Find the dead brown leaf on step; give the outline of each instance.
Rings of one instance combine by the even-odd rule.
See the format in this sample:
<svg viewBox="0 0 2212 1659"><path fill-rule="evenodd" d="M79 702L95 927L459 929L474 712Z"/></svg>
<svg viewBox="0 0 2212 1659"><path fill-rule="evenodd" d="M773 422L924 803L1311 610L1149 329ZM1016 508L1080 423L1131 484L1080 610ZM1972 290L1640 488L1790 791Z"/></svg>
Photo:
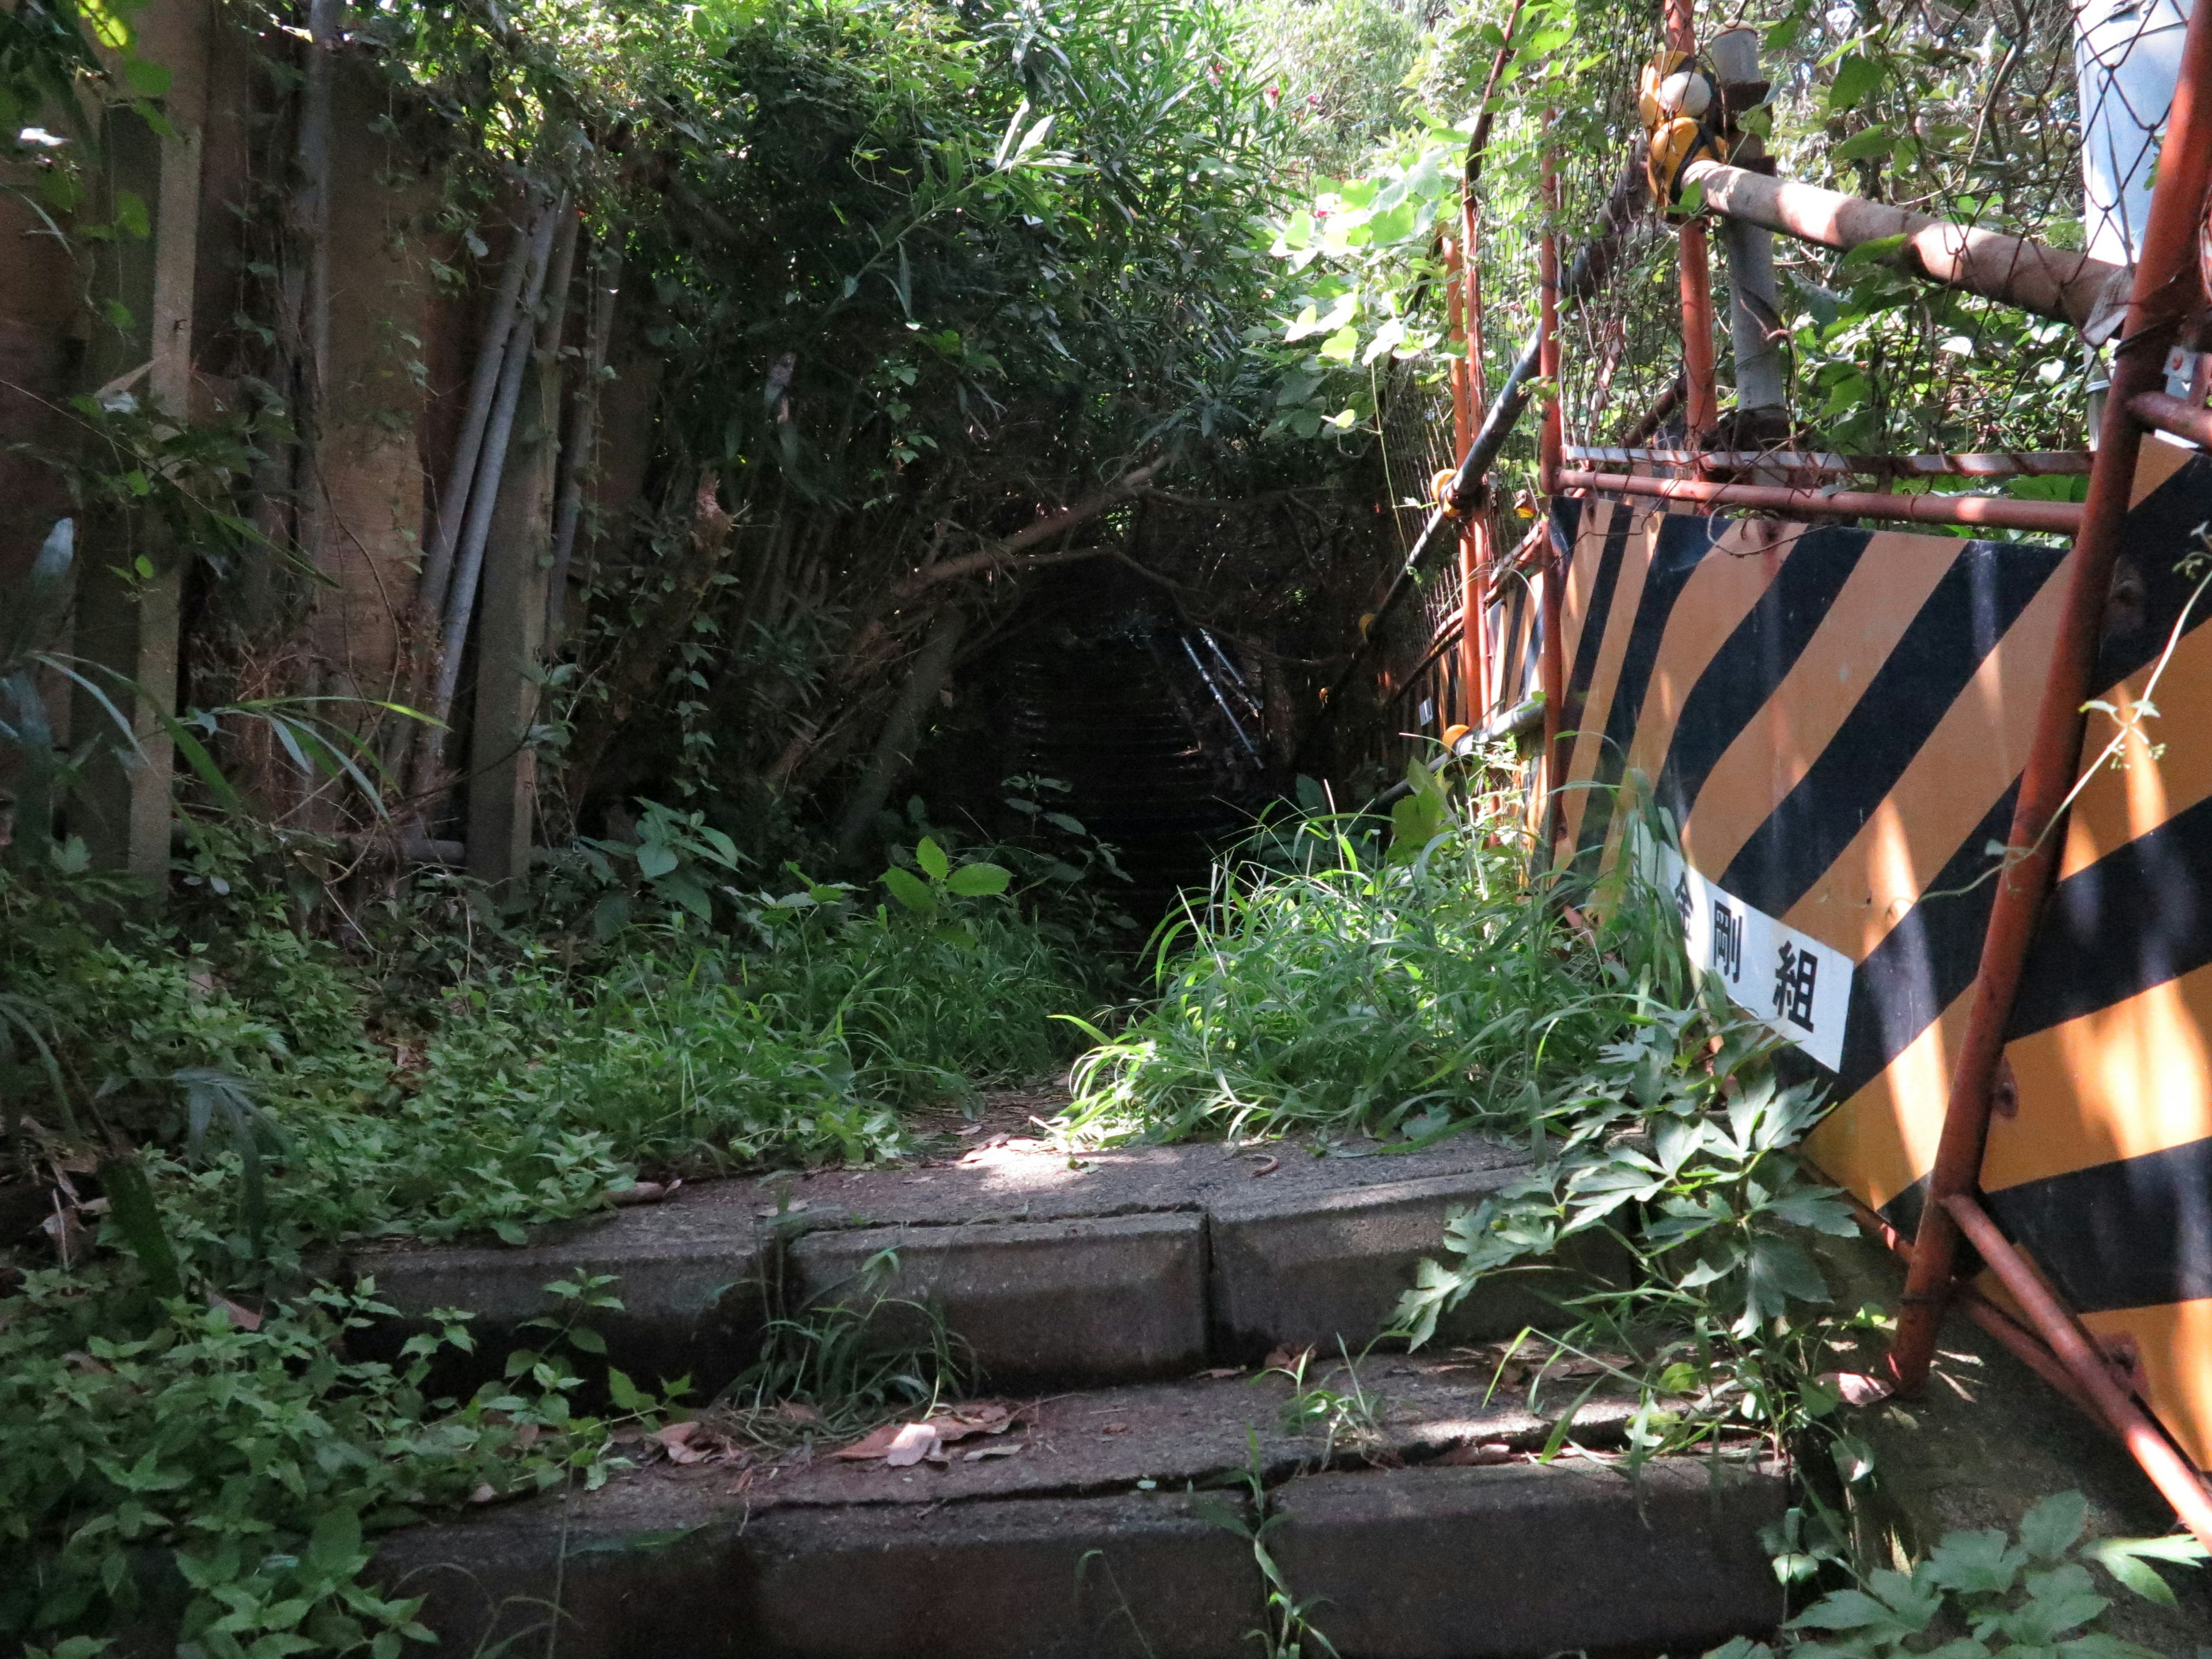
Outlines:
<svg viewBox="0 0 2212 1659"><path fill-rule="evenodd" d="M1439 1465L1449 1467L1478 1467L1505 1463L1513 1460L1516 1454L1510 1446L1503 1443L1464 1443L1451 1448L1434 1461Z"/></svg>
<svg viewBox="0 0 2212 1659"><path fill-rule="evenodd" d="M608 1195L611 1203L618 1207L659 1203L673 1195L684 1185L680 1178L665 1183L646 1181L636 1182L630 1188L611 1192Z"/></svg>
<svg viewBox="0 0 2212 1659"><path fill-rule="evenodd" d="M695 1419L670 1423L656 1432L653 1437L660 1445L669 1462L681 1465L691 1464L704 1461L708 1449L691 1444L705 1426Z"/></svg>
<svg viewBox="0 0 2212 1659"><path fill-rule="evenodd" d="M1302 1364L1310 1363L1316 1351L1310 1346L1295 1349L1286 1344L1273 1350L1263 1361L1263 1370L1296 1372Z"/></svg>
<svg viewBox="0 0 2212 1659"><path fill-rule="evenodd" d="M1014 1408L1003 1401L989 1401L940 1407L920 1421L885 1424L833 1455L845 1461L884 1460L890 1467L907 1467L927 1459L941 1464L950 1460L941 1449L975 1437L1005 1435L1019 1419Z"/></svg>
<svg viewBox="0 0 2212 1659"><path fill-rule="evenodd" d="M1196 1378L1203 1380L1219 1380L1238 1377L1243 1375L1244 1368L1233 1366L1207 1369L1194 1374Z"/></svg>
<svg viewBox="0 0 2212 1659"><path fill-rule="evenodd" d="M821 1423L823 1419L819 1412L813 1407L800 1402L787 1401L777 1407L777 1414L786 1421L803 1425Z"/></svg>
<svg viewBox="0 0 2212 1659"><path fill-rule="evenodd" d="M1127 1433L1130 1425L1125 1422L1109 1422L1102 1426L1101 1432L1105 1435L1118 1435Z"/></svg>
<svg viewBox="0 0 2212 1659"><path fill-rule="evenodd" d="M845 1461L868 1461L884 1457L902 1430L908 1425L892 1423L881 1425L852 1444L837 1450L833 1455Z"/></svg>
<svg viewBox="0 0 2212 1659"><path fill-rule="evenodd" d="M675 1465L722 1464L746 1462L749 1455L738 1442L704 1422L689 1419L664 1425L650 1437L659 1445L668 1462Z"/></svg>
<svg viewBox="0 0 2212 1659"><path fill-rule="evenodd" d="M963 1454L963 1461L971 1462L1016 1455L1024 1448L1019 1444L996 1444L976 1448Z"/></svg>
<svg viewBox="0 0 2212 1659"><path fill-rule="evenodd" d="M1894 1391L1894 1385L1888 1380L1869 1374L1852 1372L1834 1372L1821 1375L1819 1381L1833 1389L1845 1403L1856 1407L1877 1403L1888 1398Z"/></svg>
<svg viewBox="0 0 2212 1659"><path fill-rule="evenodd" d="M1262 1156L1250 1173L1255 1179L1272 1174L1280 1167L1280 1159L1273 1156Z"/></svg>
<svg viewBox="0 0 2212 1659"><path fill-rule="evenodd" d="M939 1440L936 1430L927 1423L901 1425L884 1452L884 1462L890 1468L911 1467L938 1449Z"/></svg>

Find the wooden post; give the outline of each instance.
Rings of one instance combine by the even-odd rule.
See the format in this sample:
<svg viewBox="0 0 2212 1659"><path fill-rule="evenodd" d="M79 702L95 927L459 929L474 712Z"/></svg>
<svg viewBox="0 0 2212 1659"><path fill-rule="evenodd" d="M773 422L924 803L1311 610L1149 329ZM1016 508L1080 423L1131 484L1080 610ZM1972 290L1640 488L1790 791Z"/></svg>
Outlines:
<svg viewBox="0 0 2212 1659"><path fill-rule="evenodd" d="M141 15L139 51L173 72L163 109L174 136L159 137L136 112L115 108L107 112L104 187L95 197L112 216L127 191L147 207L152 234L141 241L125 236L104 246L94 293L128 309L128 327L97 318L88 361L88 390L112 389L145 399L179 424L189 419L201 158L214 15L208 0L176 0ZM78 547L76 649L129 726L132 741L125 741L105 708L80 689L70 719L77 739L101 732L103 747L88 768L73 823L100 867L126 872L164 889L169 863L174 755L164 720L177 710L180 599L189 550L158 544L117 515L95 519Z"/></svg>

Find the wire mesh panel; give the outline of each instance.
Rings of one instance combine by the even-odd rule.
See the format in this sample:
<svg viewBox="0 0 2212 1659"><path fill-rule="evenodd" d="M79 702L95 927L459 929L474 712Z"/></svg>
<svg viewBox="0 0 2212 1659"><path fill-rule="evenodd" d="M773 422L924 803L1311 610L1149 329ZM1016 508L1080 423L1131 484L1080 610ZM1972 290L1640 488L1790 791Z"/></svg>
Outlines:
<svg viewBox="0 0 2212 1659"><path fill-rule="evenodd" d="M2177 82L2188 14L2179 0L2090 0L2075 14L2075 60L2081 118L2085 246L2093 256L2122 265L2134 264L2148 221L2156 161Z"/></svg>

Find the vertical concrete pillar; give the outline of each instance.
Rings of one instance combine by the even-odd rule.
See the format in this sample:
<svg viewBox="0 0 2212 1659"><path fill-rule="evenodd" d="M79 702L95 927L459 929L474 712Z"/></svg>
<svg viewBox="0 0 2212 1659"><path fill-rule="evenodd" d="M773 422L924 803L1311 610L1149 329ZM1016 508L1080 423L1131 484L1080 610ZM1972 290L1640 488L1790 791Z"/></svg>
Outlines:
<svg viewBox="0 0 2212 1659"><path fill-rule="evenodd" d="M1778 322L1778 301L1771 231L1736 219L1723 220L1720 232L1729 274L1731 337L1735 368L1738 446L1787 441L1786 368L1779 341L1770 338L1770 324ZM1707 46L1724 95L1761 84L1759 34L1749 27L1735 27L1715 36ZM1730 158L1739 166L1759 167L1765 151L1757 134L1746 134Z"/></svg>

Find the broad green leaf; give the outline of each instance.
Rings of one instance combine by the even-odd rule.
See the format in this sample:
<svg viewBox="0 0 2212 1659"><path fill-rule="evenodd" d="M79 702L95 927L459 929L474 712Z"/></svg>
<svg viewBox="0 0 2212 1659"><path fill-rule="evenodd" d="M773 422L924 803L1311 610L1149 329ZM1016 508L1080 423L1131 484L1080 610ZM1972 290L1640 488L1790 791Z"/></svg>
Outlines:
<svg viewBox="0 0 2212 1659"><path fill-rule="evenodd" d="M1767 1321L1783 1316L1790 1298L1817 1304L1828 1300L1828 1287L1809 1257L1794 1243L1776 1236L1761 1236L1753 1242L1747 1263L1745 1312L1737 1333L1746 1335Z"/></svg>
<svg viewBox="0 0 2212 1659"><path fill-rule="evenodd" d="M711 923L714 920L712 897L706 887L689 872L681 872L656 883L656 890L663 896L674 902L702 921Z"/></svg>
<svg viewBox="0 0 2212 1659"><path fill-rule="evenodd" d="M663 842L649 841L641 844L636 850L636 858L641 874L649 879L658 879L666 876L678 868L680 860L678 852Z"/></svg>
<svg viewBox="0 0 2212 1659"><path fill-rule="evenodd" d="M652 1410L656 1403L653 1397L641 1391L631 1378L618 1368L611 1365L605 1370L610 1399L619 1410L628 1413L637 1413Z"/></svg>
<svg viewBox="0 0 2212 1659"><path fill-rule="evenodd" d="M1969 1595L2001 1593L2011 1589L2029 1558L2028 1551L2012 1544L2005 1533L1996 1529L1962 1530L1945 1534L1929 1554L1926 1569L1930 1581L1944 1589Z"/></svg>
<svg viewBox="0 0 2212 1659"><path fill-rule="evenodd" d="M995 863L971 862L953 871L945 884L949 890L961 896L987 896L1003 893L1012 880L1011 872Z"/></svg>
<svg viewBox="0 0 2212 1659"><path fill-rule="evenodd" d="M1844 267L1872 264L1894 257L1903 249L1909 239L1905 234L1869 239L1846 252L1840 263Z"/></svg>
<svg viewBox="0 0 2212 1659"><path fill-rule="evenodd" d="M1879 61L1855 52L1846 54L1838 64L1826 100L1830 111L1842 111L1854 106L1880 86L1887 71Z"/></svg>
<svg viewBox="0 0 2212 1659"><path fill-rule="evenodd" d="M303 1560L319 1574L331 1578L350 1574L362 1553L362 1533L359 1514L353 1509L342 1507L325 1511L316 1522L308 1545L303 1552Z"/></svg>
<svg viewBox="0 0 2212 1659"><path fill-rule="evenodd" d="M1828 153L1831 161L1850 161L1887 154L1896 146L1895 134L1886 125L1878 124L1865 129L1832 148Z"/></svg>
<svg viewBox="0 0 2212 1659"><path fill-rule="evenodd" d="M950 869L949 858L933 837L923 836L915 849L915 861L932 879L940 881L945 879Z"/></svg>
<svg viewBox="0 0 2212 1659"><path fill-rule="evenodd" d="M933 915L939 908L937 897L926 883L902 867L893 866L884 870L879 879L900 904L908 910L921 915Z"/></svg>
<svg viewBox="0 0 2212 1659"><path fill-rule="evenodd" d="M2204 1546L2190 1534L2182 1534L2144 1538L2118 1537L2098 1540L2082 1547L2081 1555L2100 1566L2135 1594L2171 1608L2177 1605L2172 1589L2148 1562L2164 1560L2179 1564L2201 1565L2208 1559Z"/></svg>
<svg viewBox="0 0 2212 1659"><path fill-rule="evenodd" d="M166 94L172 84L173 74L167 67L152 60L133 56L124 64L125 76L133 90L146 98L158 98Z"/></svg>
<svg viewBox="0 0 2212 1659"><path fill-rule="evenodd" d="M2039 1502L2022 1518L2019 1531L2020 1542L2035 1561L2047 1563L2061 1559L2081 1538L2087 1522L2087 1498L2076 1490L2051 1495Z"/></svg>
<svg viewBox="0 0 2212 1659"><path fill-rule="evenodd" d="M592 926L595 938L603 942L612 938L628 926L630 917L630 906L629 895L617 891L605 894L593 909Z"/></svg>

